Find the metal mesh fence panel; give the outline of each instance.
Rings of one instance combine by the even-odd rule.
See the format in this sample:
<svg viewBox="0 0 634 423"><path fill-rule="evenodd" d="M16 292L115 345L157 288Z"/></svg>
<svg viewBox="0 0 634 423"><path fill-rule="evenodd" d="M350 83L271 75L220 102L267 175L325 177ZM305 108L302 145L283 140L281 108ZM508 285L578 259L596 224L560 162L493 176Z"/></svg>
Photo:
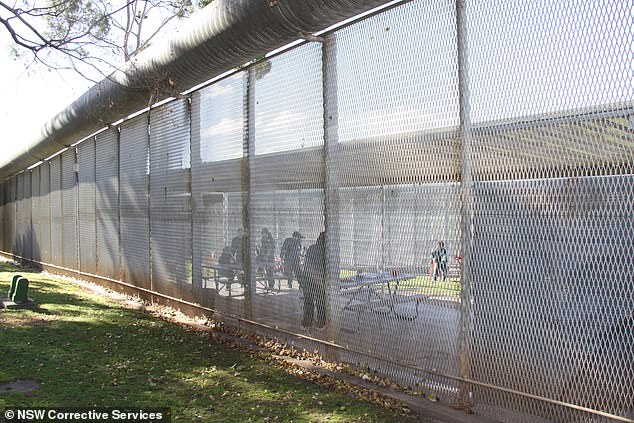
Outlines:
<svg viewBox="0 0 634 423"><path fill-rule="evenodd" d="M120 241L119 232L120 228L119 215L119 132L115 129L98 133L95 138L95 195L96 229L97 269L98 274L111 278L117 279L121 278L120 269Z"/></svg>
<svg viewBox="0 0 634 423"><path fill-rule="evenodd" d="M53 157L50 161L50 191L51 225L51 263L59 266L63 266L63 236L62 223L63 219L62 214L62 192L61 155Z"/></svg>
<svg viewBox="0 0 634 423"><path fill-rule="evenodd" d="M96 174L95 161L95 141L94 138L85 141L78 145L77 150L78 176L78 221L80 270L84 272L93 273L97 273L97 254L96 207L96 201L95 178Z"/></svg>
<svg viewBox="0 0 634 423"><path fill-rule="evenodd" d="M16 192L17 196L16 207L16 236L15 251L17 255L27 258L29 258L30 254L31 224L31 210L30 187L30 172L28 170L17 175L16 180Z"/></svg>
<svg viewBox="0 0 634 423"><path fill-rule="evenodd" d="M8 248L10 253L15 253L15 250L17 238L17 224L16 220L17 200L17 179L14 175L9 181L8 192L10 200L12 204L8 211L9 222L9 226L8 231L9 235L8 239L9 241Z"/></svg>
<svg viewBox="0 0 634 423"><path fill-rule="evenodd" d="M15 204L14 199L12 196L12 183L13 179L9 178L4 182L3 186L5 202L5 206L3 208L3 218L4 246L4 251L11 253L12 251L14 237L15 209Z"/></svg>
<svg viewBox="0 0 634 423"><path fill-rule="evenodd" d="M335 196L328 199L327 207L336 207L335 231L326 239L338 245L332 246L331 274L339 277L339 283L331 292L332 326L338 342L353 351L361 351L365 354L343 352L341 358L390 376L396 381L448 399L455 397L458 387L452 379L434 376L438 373L453 376L458 374L457 339L460 310L460 276L458 259L461 255L459 219L460 209L457 68L455 25L455 10L452 3L436 1L410 3L336 32L329 41L325 72L334 80L325 100L336 104L336 147L331 148L328 166L333 168Z"/></svg>
<svg viewBox="0 0 634 423"><path fill-rule="evenodd" d="M473 237L471 265L473 305L471 372L474 380L615 415L634 417L634 318L633 257L631 245L633 223L632 168L634 129L628 120L634 95L632 79L632 4L627 2L601 2L531 3L495 5L469 1L467 8L473 154ZM529 414L513 420L533 421L536 415L550 421L591 421L603 418L500 391L476 388L476 405L484 412L506 421L509 409Z"/></svg>
<svg viewBox="0 0 634 423"><path fill-rule="evenodd" d="M22 174L15 175L14 184L14 194L16 206L15 207L16 212L15 217L15 239L12 247L13 251L16 255L23 256L23 227L24 223L23 204L23 192L22 194L23 186L23 181Z"/></svg>
<svg viewBox="0 0 634 423"><path fill-rule="evenodd" d="M182 296L188 293L180 284L192 284L192 237L190 179L190 133L188 101L184 99L169 103L150 112L150 207L152 280L154 288L170 295Z"/></svg>
<svg viewBox="0 0 634 423"><path fill-rule="evenodd" d="M313 243L324 228L323 213L324 158L323 153L323 107L321 45L316 43L300 47L291 52L261 63L249 70L249 109L253 126L249 128L254 152L250 159L251 174L250 187L250 227L253 274L250 282L253 295L253 312L259 321L284 328L298 330L303 318L303 298L314 307L315 289L300 290L298 280L304 248ZM321 302L316 306L321 310L323 306Z"/></svg>
<svg viewBox="0 0 634 423"><path fill-rule="evenodd" d="M246 165L245 150L243 143L246 131L244 107L245 93L245 73L239 73L193 94L192 99L191 132L192 197L194 285L200 287L200 301L221 311L244 317L245 294L244 281L246 270L244 255L246 243L244 203L246 199L244 169ZM226 269L219 268L219 261L230 261ZM221 260L225 247L230 248L229 255Z"/></svg>
<svg viewBox="0 0 634 423"><path fill-rule="evenodd" d="M15 253L20 256L24 256L24 250L23 246L25 217L24 212L24 201L23 192L24 182L23 173L17 175L15 179L16 199L16 238L14 248Z"/></svg>
<svg viewBox="0 0 634 423"><path fill-rule="evenodd" d="M40 225L37 234L37 243L40 259L44 263L51 263L51 244L50 191L50 166L49 162L44 162L38 166L39 170L39 192L40 195L37 208L38 212L38 218Z"/></svg>
<svg viewBox="0 0 634 423"><path fill-rule="evenodd" d="M150 236L148 191L149 177L149 150L148 117L146 113L128 121L121 125L119 158L120 164L120 228L122 279L127 282L146 288L151 288L150 257Z"/></svg>
<svg viewBox="0 0 634 423"><path fill-rule="evenodd" d="M40 208L41 204L40 181L40 177L41 167L39 166L31 169L30 179L31 193L30 191L31 201L31 238L30 242L31 248L31 253L30 258L37 261L41 261L41 257L39 243L40 243L43 223L41 219Z"/></svg>
<svg viewBox="0 0 634 423"><path fill-rule="evenodd" d="M63 266L72 269L78 269L78 244L77 221L78 214L77 197L76 151L73 147L61 154L62 177L61 175L62 191L63 240Z"/></svg>

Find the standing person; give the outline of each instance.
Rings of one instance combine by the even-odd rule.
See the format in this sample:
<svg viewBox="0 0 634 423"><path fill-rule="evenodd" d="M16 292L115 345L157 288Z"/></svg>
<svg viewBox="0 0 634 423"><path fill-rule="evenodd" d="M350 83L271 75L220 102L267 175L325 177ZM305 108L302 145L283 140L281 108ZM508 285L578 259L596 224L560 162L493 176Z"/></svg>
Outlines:
<svg viewBox="0 0 634 423"><path fill-rule="evenodd" d="M244 286L244 269L241 265L245 262L244 255L244 246L247 245L246 235L243 229L239 228L236 236L232 238L231 245L231 252L234 258L235 265L239 268L237 274L239 278L239 282Z"/></svg>
<svg viewBox="0 0 634 423"><path fill-rule="evenodd" d="M291 237L286 238L283 243L280 254L284 268L284 273L288 280L288 287L291 289L293 278L298 278L301 270L301 252L302 248L301 241L304 237L297 231L294 231Z"/></svg>
<svg viewBox="0 0 634 423"><path fill-rule="evenodd" d="M444 246L444 242L439 240L438 247L433 251L431 256L434 267L434 283L442 270L443 282L446 281L447 267L447 252Z"/></svg>
<svg viewBox="0 0 634 423"><path fill-rule="evenodd" d="M270 232L267 228L263 228L261 234L261 239L258 253L256 259L256 263L264 268L264 273L268 281L269 288L273 288L275 283L274 276L275 254L275 242Z"/></svg>
<svg viewBox="0 0 634 423"><path fill-rule="evenodd" d="M236 236L232 239L231 244L231 248L236 264L240 264L244 262L243 255L243 246L245 243L245 238L246 236L242 228L239 228Z"/></svg>
<svg viewBox="0 0 634 423"><path fill-rule="evenodd" d="M315 244L311 245L306 252L300 286L303 291L304 299L303 315L302 326L307 328L312 326L314 321L316 327L320 328L325 325L326 311L325 305L326 295L325 243L325 233L321 232Z"/></svg>

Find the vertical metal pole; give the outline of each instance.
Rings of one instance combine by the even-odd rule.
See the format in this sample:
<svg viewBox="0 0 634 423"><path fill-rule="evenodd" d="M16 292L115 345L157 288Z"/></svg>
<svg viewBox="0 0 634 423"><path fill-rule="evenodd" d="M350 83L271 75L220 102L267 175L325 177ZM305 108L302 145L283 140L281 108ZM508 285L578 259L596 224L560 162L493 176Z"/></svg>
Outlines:
<svg viewBox="0 0 634 423"><path fill-rule="evenodd" d="M93 225L95 244L95 261L93 267L95 274L99 274L98 268L99 252L98 228L97 197L98 192L97 189L97 174L96 170L97 162L97 138L96 135L93 139L93 161L92 165L93 187L93 200L94 220Z"/></svg>
<svg viewBox="0 0 634 423"><path fill-rule="evenodd" d="M151 193L152 166L151 151L151 118L152 108L150 107L147 114L147 152L146 156L148 161L148 168L149 170L146 184L147 200L147 206L148 228L149 233L148 252L148 257L150 290L154 291L153 269L152 260L152 219L151 202L152 198Z"/></svg>
<svg viewBox="0 0 634 423"><path fill-rule="evenodd" d="M245 318L252 320L256 317L253 299L256 288L256 269L252 254L255 250L257 239L253 217L255 207L253 203L253 172L255 160L255 88L253 84L255 80L253 67L249 67L244 76L245 91L244 96L244 129L242 171L243 213L243 225L246 235L246 246L243 241L243 268L245 272Z"/></svg>
<svg viewBox="0 0 634 423"><path fill-rule="evenodd" d="M324 168L324 195L325 207L324 214L326 236L325 257L327 287L326 288L326 319L325 334L328 341L336 342L336 324L334 320L339 314L333 307L336 302L332 300L339 295L340 265L339 199L339 194L338 125L338 112L336 50L336 34L328 34L322 44L322 62L324 125L324 156L323 160ZM328 353L330 359L336 360L337 349Z"/></svg>
<svg viewBox="0 0 634 423"><path fill-rule="evenodd" d="M61 263L54 263L60 266L65 267L66 263L64 243L65 226L64 211L64 193L63 164L63 152L59 156L59 187L60 191L59 195L61 208L60 209L60 215L61 223L60 221L61 231Z"/></svg>
<svg viewBox="0 0 634 423"><path fill-rule="evenodd" d="M190 244L189 242L190 253L189 257L190 263L190 281L192 288L192 293L195 300L202 304L202 298L200 298L201 288L201 279L194 280L194 274L200 274L201 270L194 272L194 215L193 211L194 207L192 184L192 164L193 160L192 141L192 98L190 93L187 98L187 108L189 132L189 160L188 181L187 188L189 196L189 208L190 230Z"/></svg>
<svg viewBox="0 0 634 423"><path fill-rule="evenodd" d="M387 238L385 217L385 206L386 202L385 195L385 186L381 184L380 189L380 195L381 217L381 223L380 221L381 229L380 241L381 243L381 256L380 269L381 271L385 269L385 243Z"/></svg>
<svg viewBox="0 0 634 423"><path fill-rule="evenodd" d="M28 252L27 258L34 259L33 249L33 243L34 236L33 229L33 200L32 177L32 170L28 170L28 178L29 188L28 192L29 196L29 218L30 216L29 223L29 227L27 232Z"/></svg>
<svg viewBox="0 0 634 423"><path fill-rule="evenodd" d="M117 216L118 222L117 227L118 235L118 253L116 259L112 261L115 268L113 273L117 274L118 279L123 281L125 276L123 262L122 230L121 193L121 173L122 175L121 166L121 125L117 129L117 143L116 147L117 167Z"/></svg>
<svg viewBox="0 0 634 423"><path fill-rule="evenodd" d="M48 259L49 263L53 263L52 242L52 227L53 227L52 223L51 200L51 162L46 160L47 167L48 169L47 173L48 177L48 191L47 195L48 203L47 201L48 219Z"/></svg>
<svg viewBox="0 0 634 423"><path fill-rule="evenodd" d="M471 320L471 271L472 213L472 172L470 104L468 73L468 56L466 34L466 0L456 0L456 28L458 71L459 110L460 118L461 158L462 171L461 188L461 212L462 260L460 306L460 322L458 344L458 353L460 377L469 380L471 376L470 336ZM461 381L459 388L458 405L467 408L471 406L470 384Z"/></svg>
<svg viewBox="0 0 634 423"><path fill-rule="evenodd" d="M76 246L77 268L81 271L83 271L81 261L80 247L81 239L81 224L79 216L80 203L79 176L79 156L78 147L74 147L74 166L73 168L75 184L75 192L76 196L75 200L76 210L75 216L76 222Z"/></svg>

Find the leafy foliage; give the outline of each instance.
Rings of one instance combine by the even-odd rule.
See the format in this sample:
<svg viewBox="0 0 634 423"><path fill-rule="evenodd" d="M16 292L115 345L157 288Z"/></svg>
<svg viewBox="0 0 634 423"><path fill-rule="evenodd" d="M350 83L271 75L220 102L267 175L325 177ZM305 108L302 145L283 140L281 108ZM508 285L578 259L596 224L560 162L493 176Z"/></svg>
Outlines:
<svg viewBox="0 0 634 423"><path fill-rule="evenodd" d="M49 0L45 3L34 0L22 0L18 3L10 4L0 0L0 22L12 38L12 55L17 59L24 60L28 68L38 64L53 70L70 69L77 71L88 79L99 79L110 72L121 62L128 61L137 53L147 47L158 34L167 30L170 24L179 19L187 17L197 8L210 4L210 0L203 0L195 5L191 0L75 0Z"/></svg>

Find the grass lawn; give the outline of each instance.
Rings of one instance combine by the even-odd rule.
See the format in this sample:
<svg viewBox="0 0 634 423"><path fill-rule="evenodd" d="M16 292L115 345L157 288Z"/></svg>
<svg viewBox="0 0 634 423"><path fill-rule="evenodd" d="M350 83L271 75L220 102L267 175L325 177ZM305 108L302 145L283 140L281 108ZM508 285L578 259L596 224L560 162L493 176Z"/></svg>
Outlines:
<svg viewBox="0 0 634 423"><path fill-rule="evenodd" d="M447 278L445 282L440 278L435 282L432 277L425 276L419 276L414 279L410 279L399 284L399 289L406 290L413 293L419 293L428 296L440 296L449 298L458 301L460 297L460 290L461 288L459 279Z"/></svg>
<svg viewBox="0 0 634 423"><path fill-rule="evenodd" d="M109 299L92 294L71 282L37 273L18 272L30 280L31 296L41 305L39 310L0 311L0 383L24 379L41 380L41 389L30 393L0 393L0 410L7 406L171 407L174 421L234 422L263 421L304 422L403 422L407 418L335 390L329 390L312 382L286 372L281 368L215 342L181 326L151 316L141 311L125 308ZM19 269L6 262L0 262L0 290L6 295L11 277Z"/></svg>
<svg viewBox="0 0 634 423"><path fill-rule="evenodd" d="M456 301L460 301L460 294L461 286L459 278L453 277L448 277L444 282L441 277L434 281L432 277L424 275L419 276L405 280L399 281L399 289L402 293L404 291L410 294L422 294L431 297L442 297ZM355 276L356 271L345 269L340 272L340 278ZM380 288L385 287L384 283L377 283L375 287Z"/></svg>

